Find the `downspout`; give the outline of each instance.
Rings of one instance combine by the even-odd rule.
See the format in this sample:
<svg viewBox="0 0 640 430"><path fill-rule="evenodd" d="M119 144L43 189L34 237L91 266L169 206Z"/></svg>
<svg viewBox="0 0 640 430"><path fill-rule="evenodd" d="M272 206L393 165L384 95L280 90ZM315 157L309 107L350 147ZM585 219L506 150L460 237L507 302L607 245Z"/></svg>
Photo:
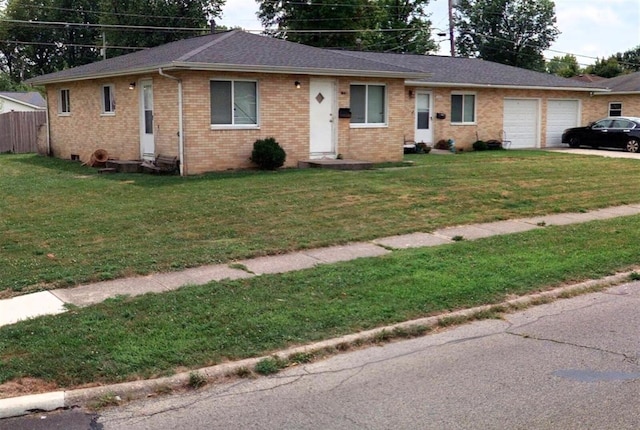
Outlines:
<svg viewBox="0 0 640 430"><path fill-rule="evenodd" d="M50 101L48 97L48 90L47 93L47 99L46 120L46 130L47 134L46 139L46 156L51 156L51 147L50 126L51 128L50 121Z"/></svg>
<svg viewBox="0 0 640 430"><path fill-rule="evenodd" d="M158 71L161 76L177 81L178 85L178 108L179 112L178 125L179 129L178 133L179 137L179 145L178 150L180 162L179 167L181 177L185 175L185 160L184 153L183 120L183 96L182 79L166 74L160 67Z"/></svg>

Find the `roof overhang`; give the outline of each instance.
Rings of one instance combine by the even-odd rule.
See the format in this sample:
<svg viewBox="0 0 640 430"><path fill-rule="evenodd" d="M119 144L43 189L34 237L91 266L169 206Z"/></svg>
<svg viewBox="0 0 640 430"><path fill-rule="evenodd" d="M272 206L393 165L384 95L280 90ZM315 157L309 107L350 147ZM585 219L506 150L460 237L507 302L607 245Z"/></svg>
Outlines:
<svg viewBox="0 0 640 430"><path fill-rule="evenodd" d="M108 78L154 73L161 69L165 71L199 71L222 72L253 73L288 74L331 76L337 76L381 78L414 79L423 79L431 77L431 73L362 70L344 69L334 69L291 67L242 65L233 64L177 62L126 69L115 72L94 73L60 77L36 77L25 81L32 85L42 85Z"/></svg>
<svg viewBox="0 0 640 430"><path fill-rule="evenodd" d="M577 87L558 87L536 86L516 85L494 84L482 84L466 83L434 82L411 80L405 81L405 85L409 86L434 87L444 88L449 87L458 87L480 89L523 89L527 90L560 91L571 91L595 93L603 92L607 94L610 90L603 88Z"/></svg>
<svg viewBox="0 0 640 430"><path fill-rule="evenodd" d="M598 95L640 95L640 91L612 91L610 90L609 92L600 94L601 93L595 94Z"/></svg>
<svg viewBox="0 0 640 430"><path fill-rule="evenodd" d="M2 98L27 107L37 110L46 110L46 106L41 106L30 103L8 96L4 95L0 95L0 98Z"/></svg>

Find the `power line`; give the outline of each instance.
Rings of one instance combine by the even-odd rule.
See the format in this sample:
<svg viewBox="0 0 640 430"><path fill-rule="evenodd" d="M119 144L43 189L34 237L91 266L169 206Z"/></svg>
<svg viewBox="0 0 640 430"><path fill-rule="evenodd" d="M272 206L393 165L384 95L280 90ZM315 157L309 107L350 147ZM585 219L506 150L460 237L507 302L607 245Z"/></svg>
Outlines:
<svg viewBox="0 0 640 430"><path fill-rule="evenodd" d="M89 48L102 49L102 46L98 45L80 44L74 43L52 42L31 42L27 41L7 40L0 40L0 43L14 44L19 45L40 45L44 46L67 47L74 47ZM140 50L145 50L150 48L144 47L120 46L110 45L105 46L109 49L117 49Z"/></svg>
<svg viewBox="0 0 640 430"><path fill-rule="evenodd" d="M188 31L199 32L206 31L206 28L180 27L158 26L135 25L115 24L103 24L83 23L79 23L59 21L45 21L23 20L0 18L0 22L4 22L32 26L38 26L45 25L69 28L68 27L92 28L105 29L116 29L121 30L125 29L138 31L142 30L165 31Z"/></svg>

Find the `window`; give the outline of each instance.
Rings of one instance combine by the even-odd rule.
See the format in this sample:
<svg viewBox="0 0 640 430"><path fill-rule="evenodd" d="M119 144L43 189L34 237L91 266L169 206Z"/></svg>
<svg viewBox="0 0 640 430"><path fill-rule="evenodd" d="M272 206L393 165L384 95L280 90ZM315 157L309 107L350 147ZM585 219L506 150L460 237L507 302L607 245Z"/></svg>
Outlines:
<svg viewBox="0 0 640 430"><path fill-rule="evenodd" d="M103 85L101 93L102 103L102 114L111 114L115 113L115 95L114 86L111 84L107 85Z"/></svg>
<svg viewBox="0 0 640 430"><path fill-rule="evenodd" d="M58 106L58 110L59 114L68 114L71 112L70 107L70 89L59 89Z"/></svg>
<svg viewBox="0 0 640 430"><path fill-rule="evenodd" d="M451 123L475 123L475 94L451 94Z"/></svg>
<svg viewBox="0 0 640 430"><path fill-rule="evenodd" d="M614 120L611 126L611 128L622 129L631 129L635 128L635 123L631 121L624 119L617 119L619 120Z"/></svg>
<svg viewBox="0 0 640 430"><path fill-rule="evenodd" d="M613 103L609 103L609 116L613 117L622 116L622 103L616 102L611 102Z"/></svg>
<svg viewBox="0 0 640 430"><path fill-rule="evenodd" d="M350 86L350 105L352 114L351 119L351 124L379 125L386 123L386 87L383 85L355 84Z"/></svg>
<svg viewBox="0 0 640 430"><path fill-rule="evenodd" d="M215 126L219 125L236 126L258 126L257 109L257 82L253 81L233 81L211 80L210 85L211 124Z"/></svg>

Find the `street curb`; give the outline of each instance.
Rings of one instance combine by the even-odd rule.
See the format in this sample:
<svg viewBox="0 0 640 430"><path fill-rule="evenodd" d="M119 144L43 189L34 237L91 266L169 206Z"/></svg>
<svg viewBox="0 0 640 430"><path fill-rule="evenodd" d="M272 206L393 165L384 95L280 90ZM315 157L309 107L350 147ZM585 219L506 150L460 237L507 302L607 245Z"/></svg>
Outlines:
<svg viewBox="0 0 640 430"><path fill-rule="evenodd" d="M471 308L413 320L361 332L302 346L286 349L270 355L226 363L180 373L167 377L129 382L111 385L23 396L14 398L0 399L0 419L25 415L35 411L49 411L62 408L96 406L105 403L113 405L123 401L130 401L154 396L188 387L193 374L197 374L209 381L239 374L243 370L252 369L257 363L267 358L276 356L285 360L295 354L319 352L333 349L337 351L342 350L342 346L371 340L383 334L397 330L424 327L435 327L443 320L470 317L477 313L500 307L535 305L540 303L541 299L556 299L622 284L629 282L629 275L635 271L630 271L595 280L587 281L521 297L499 303Z"/></svg>

